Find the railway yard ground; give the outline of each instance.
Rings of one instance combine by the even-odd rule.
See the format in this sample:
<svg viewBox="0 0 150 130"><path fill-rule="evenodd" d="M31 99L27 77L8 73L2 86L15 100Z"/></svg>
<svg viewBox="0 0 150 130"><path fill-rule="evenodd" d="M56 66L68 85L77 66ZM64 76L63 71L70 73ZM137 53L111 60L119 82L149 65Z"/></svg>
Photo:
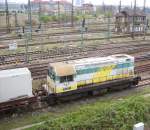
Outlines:
<svg viewBox="0 0 150 130"><path fill-rule="evenodd" d="M80 28L78 27L71 29L71 27L65 28L54 27L51 33L52 28L38 34L34 32L32 41L28 41L28 48L27 46L25 38L18 38L15 34L0 36L0 70L11 69L23 67L28 67L31 72L33 80L33 92L40 88L42 84L46 83L47 72L49 63L93 57L97 56L101 57L116 54L128 54L135 57L135 73L141 76L139 87L127 89L119 91L113 91L105 93L100 96L88 97L74 101L70 101L66 103L59 103L53 106L47 106L47 104L43 104L41 108L34 111L22 110L18 109L15 113L0 117L0 130L8 130L12 129L17 130L23 129L28 130L39 130L58 129L62 128L67 129L77 129L83 128L109 130L128 130L132 128L133 124L144 121L147 130L150 128L150 55L150 37L148 32L145 36L138 36L133 39L128 35L115 34L112 26L111 31L111 37L107 39L107 27L100 26L95 23L90 26L88 32L85 32L82 44L81 39ZM17 42L18 46L17 50L9 51L9 44L13 42Z"/></svg>
<svg viewBox="0 0 150 130"><path fill-rule="evenodd" d="M78 123L82 120L78 113L83 114L83 110L86 113L91 113L99 108L103 111L105 111L101 108L105 105L107 110L108 109L115 104L115 105L120 104L125 100L125 101L129 102L129 100L133 99L133 101L137 100L137 102L143 103L141 105L145 106L143 97L146 98L146 102L149 98L150 89L148 81L148 85L144 85L144 87L129 89L116 92L111 92L104 95L98 97L94 97L86 98L76 101L72 101L68 103L62 104L57 104L56 106L48 107L32 112L26 112L18 111L17 114L15 113L10 116L0 119L0 130L6 130L18 128L20 129L24 128L28 130L33 130L45 128L49 127L53 129L53 126L49 125L48 121L54 123L59 127L64 124L64 128L69 128L70 125L77 127L82 123ZM19 63L14 62L18 58L24 59L21 54L20 56L13 55L9 56L14 58L10 59L8 55L8 61L0 65L1 69L20 67L26 66L30 68L33 78L35 78L34 83L35 88L41 85L41 82L45 81L46 72L47 68L47 63L55 61L61 61L69 59L73 59L91 56L106 56L111 54L122 53L132 54L130 55L136 56L136 60L137 72L141 74L143 79L149 77L149 41L148 39L144 41L140 39L132 40L130 39L123 43L121 43L121 40L116 41L107 43L111 46L107 46L107 44L102 44L95 47L95 45L89 45L85 50L85 52L81 52L80 48L76 48L77 50L74 49L70 50L70 54L67 54L67 51L60 57L61 54L60 51L54 51L56 52L46 54L46 58L39 57L38 52L35 57L31 62L26 64L24 60ZM65 120L70 117L70 123L69 125ZM124 128L131 128L131 125L125 125ZM90 116L85 114L85 119ZM70 124L76 119L75 124ZM119 117L112 121L115 121L121 118ZM145 125L149 128L149 122ZM39 63L38 58L42 58ZM135 116L133 113L131 113L131 116ZM135 120L129 120L135 123ZM111 123L112 127L117 127L112 124ZM99 119L95 119L98 123ZM142 122L146 120L142 118ZM55 122L57 122L57 119L60 124ZM137 105L136 103L132 105ZM69 55L72 54L72 57ZM52 57L55 55L55 58ZM104 121L106 123L104 118L103 122ZM61 52L63 52L63 48L62 50ZM131 112L134 112L135 108L134 110ZM41 123L40 125L37 123ZM142 100L141 98L142 95ZM148 118L150 117L145 117ZM44 122L44 127L43 125ZM46 124L45 123L46 120Z"/></svg>

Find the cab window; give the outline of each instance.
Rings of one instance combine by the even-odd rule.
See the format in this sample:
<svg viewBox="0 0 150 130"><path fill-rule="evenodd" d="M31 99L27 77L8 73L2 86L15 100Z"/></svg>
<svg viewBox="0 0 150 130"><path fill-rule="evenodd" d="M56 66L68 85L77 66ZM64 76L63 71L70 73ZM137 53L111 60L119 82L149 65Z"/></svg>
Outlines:
<svg viewBox="0 0 150 130"><path fill-rule="evenodd" d="M51 76L49 77L55 81L55 75L52 69L53 68L49 68L48 71L48 75Z"/></svg>
<svg viewBox="0 0 150 130"><path fill-rule="evenodd" d="M73 81L73 75L68 75L70 76L61 76L60 79L60 83L66 82L70 82Z"/></svg>
<svg viewBox="0 0 150 130"><path fill-rule="evenodd" d="M132 61L130 59L126 59L126 61Z"/></svg>

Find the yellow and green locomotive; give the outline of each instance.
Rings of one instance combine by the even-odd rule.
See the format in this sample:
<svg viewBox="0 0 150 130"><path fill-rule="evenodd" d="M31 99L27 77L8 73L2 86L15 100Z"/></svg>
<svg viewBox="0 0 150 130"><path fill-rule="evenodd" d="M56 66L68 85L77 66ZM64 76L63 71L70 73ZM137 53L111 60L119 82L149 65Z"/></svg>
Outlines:
<svg viewBox="0 0 150 130"><path fill-rule="evenodd" d="M133 84L137 86L139 78L134 74L134 57L124 54L116 54L118 55L113 55L105 57L95 57L80 59L61 62L53 63L49 64L48 71L47 79L48 85L48 92L51 94L59 95L63 94L67 94L68 92L75 93L79 93L80 91L84 92L84 90L86 91L91 91L95 89L96 85L98 89L103 88L104 88L106 83L110 83L106 87L111 88L111 86L113 86L114 81L118 83L119 82L121 83L117 86L119 87L123 81L128 81L127 84L129 85ZM87 90L87 88L91 88L89 89Z"/></svg>

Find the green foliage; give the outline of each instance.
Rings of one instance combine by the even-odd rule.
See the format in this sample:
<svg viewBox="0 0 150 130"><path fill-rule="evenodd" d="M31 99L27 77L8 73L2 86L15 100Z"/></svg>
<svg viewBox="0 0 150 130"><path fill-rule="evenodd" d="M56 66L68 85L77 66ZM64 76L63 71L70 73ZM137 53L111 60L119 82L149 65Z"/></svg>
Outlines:
<svg viewBox="0 0 150 130"><path fill-rule="evenodd" d="M59 15L55 15L47 16L49 15L44 15L40 17L40 21L44 23L52 22L56 22L60 20L60 21L67 22L71 21L71 15L69 14L61 14L58 16ZM83 17L87 19L93 17L90 15L74 15L73 19L75 20L73 21L80 21L84 18Z"/></svg>
<svg viewBox="0 0 150 130"><path fill-rule="evenodd" d="M82 20L83 18L88 19L93 18L93 16L91 15L83 14L81 15L77 15L78 20Z"/></svg>
<svg viewBox="0 0 150 130"><path fill-rule="evenodd" d="M52 19L48 16L44 15L40 17L40 20L45 23L47 23Z"/></svg>
<svg viewBox="0 0 150 130"><path fill-rule="evenodd" d="M109 11L105 13L105 16L108 17L112 17L113 16L112 12Z"/></svg>
<svg viewBox="0 0 150 130"><path fill-rule="evenodd" d="M59 16L57 15L50 15L52 16L45 15L41 16L40 20L45 23L52 22L50 21L54 22L59 21L57 20L64 21L70 21L71 17L70 15L64 14L60 14ZM74 16L74 20L78 20L78 17L76 16Z"/></svg>
<svg viewBox="0 0 150 130"><path fill-rule="evenodd" d="M94 130L131 130L134 124L142 121L143 122L147 122L150 118L149 114L150 112L150 102L147 100L141 97L134 97L120 101L106 102L97 103L83 107L78 110L77 111L66 114L63 116L47 122L36 129L41 130L58 130L62 129L67 130L79 130L83 129Z"/></svg>

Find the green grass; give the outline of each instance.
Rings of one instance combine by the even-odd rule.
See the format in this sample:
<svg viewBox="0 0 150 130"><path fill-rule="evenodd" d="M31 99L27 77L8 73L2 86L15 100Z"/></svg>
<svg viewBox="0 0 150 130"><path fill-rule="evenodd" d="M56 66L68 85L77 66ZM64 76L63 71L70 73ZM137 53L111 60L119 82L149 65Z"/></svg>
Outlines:
<svg viewBox="0 0 150 130"><path fill-rule="evenodd" d="M134 96L123 100L98 102L96 103L84 106L77 110L73 112L68 113L62 116L52 120L50 120L43 124L44 125L34 127L27 130L58 130L62 129L67 130L72 130L70 129L77 130L85 129L94 130L132 130L134 124L140 122L149 122L150 118L150 103L149 98L145 99L144 97L140 96Z"/></svg>
<svg viewBox="0 0 150 130"><path fill-rule="evenodd" d="M13 128L15 128L29 124L35 123L45 120L52 118L56 118L56 113L55 115L52 113L47 113L41 114L37 112L38 113L33 114L29 113L21 115L23 116L17 117L15 119L15 117L11 119L7 119L0 121L0 130L9 130Z"/></svg>
<svg viewBox="0 0 150 130"><path fill-rule="evenodd" d="M20 116L12 118L0 120L0 130L10 130L10 129L24 126L44 121L48 122L43 125L27 129L28 130L37 130L37 129L41 130L45 128L54 129L60 129L60 127L67 128L65 129L70 129L71 126L77 129L77 128L81 127L81 128L85 127L90 128L96 127L101 128L103 127L104 129L111 126L113 128L111 130L114 128L131 128L132 125L141 121L147 122L147 118L149 119L149 114L146 115L146 119L144 114L143 116L143 113L149 113L149 109L148 111L146 110L150 108L150 104L148 96L146 99L145 99L141 97L142 95L149 94L150 92L150 88L144 88L146 89L141 89L135 90L135 89L128 91L122 93L124 93L122 96L121 92L114 93L110 94L105 94L107 95L95 98L94 98L88 101L83 101L81 102L79 101L71 103L63 104L58 105L49 109L49 110L32 113L28 113L22 114ZM129 126L123 126L124 119L126 121L125 124L128 122ZM102 126L102 124L107 124L110 126ZM125 118L129 117L132 119L127 119ZM119 121L119 125L115 123ZM132 109L131 113L128 111ZM125 130L123 129L118 129L121 130ZM137 113L134 112L137 111ZM134 108L132 107L135 106Z"/></svg>

